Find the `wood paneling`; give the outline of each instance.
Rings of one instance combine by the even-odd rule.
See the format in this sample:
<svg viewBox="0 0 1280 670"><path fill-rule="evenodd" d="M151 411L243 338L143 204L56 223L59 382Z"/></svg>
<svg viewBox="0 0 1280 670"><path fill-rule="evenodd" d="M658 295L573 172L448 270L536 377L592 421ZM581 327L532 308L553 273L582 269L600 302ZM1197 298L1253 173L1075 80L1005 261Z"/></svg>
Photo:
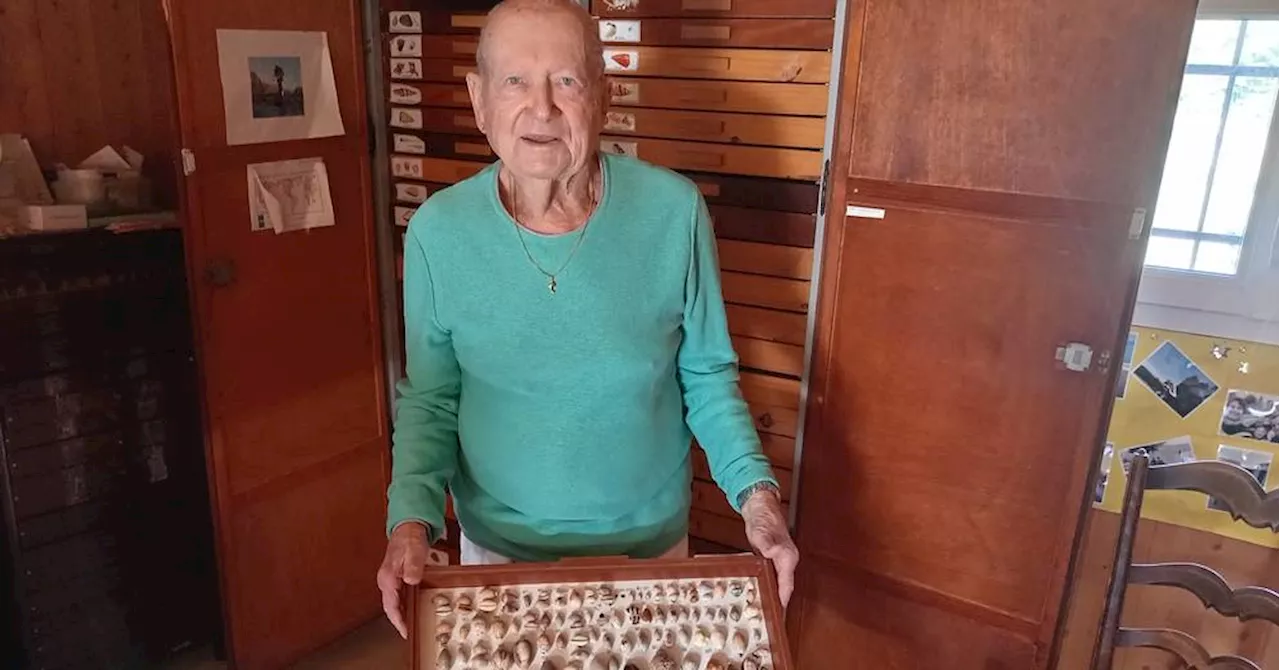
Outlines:
<svg viewBox="0 0 1280 670"><path fill-rule="evenodd" d="M856 177L1137 204L1154 198L1189 37L1188 0L1169 7L1160 0L1145 0L1118 5L1108 0L1041 3L1001 0L997 2L873 2L868 7L859 89L869 94L858 98L849 174Z"/></svg>
<svg viewBox="0 0 1280 670"><path fill-rule="evenodd" d="M804 347L795 345L751 338L733 336L733 344L743 367L779 374L800 377L803 371L804 357Z"/></svg>
<svg viewBox="0 0 1280 670"><path fill-rule="evenodd" d="M165 207L177 204L175 162L179 142L176 128L173 78L166 27L159 0L5 0L0 3L0 131L21 133L28 137L42 165L78 163L105 144L128 145L141 152L147 159L146 175L153 180L157 203Z"/></svg>
<svg viewBox="0 0 1280 670"><path fill-rule="evenodd" d="M835 0L791 0L785 3L774 0L646 0L642 2L620 3L610 3L605 0L591 0L591 11L595 16L621 18L652 17L832 17L835 12Z"/></svg>
<svg viewBox="0 0 1280 670"><path fill-rule="evenodd" d="M717 238L724 240L738 240L806 248L814 247L816 229L816 218L811 214L803 214L717 205L711 205L710 210Z"/></svg>
<svg viewBox="0 0 1280 670"><path fill-rule="evenodd" d="M726 271L722 273L722 292L727 302L802 313L806 312L808 308L810 286L808 281L801 281Z"/></svg>
<svg viewBox="0 0 1280 670"><path fill-rule="evenodd" d="M744 397L750 404L774 406L792 410L799 410L800 404L801 384L796 380L745 371L740 376L740 387Z"/></svg>
<svg viewBox="0 0 1280 670"><path fill-rule="evenodd" d="M1125 626L1166 628L1171 627L1192 635L1215 654L1236 654L1255 660L1267 670L1277 670L1277 628L1261 620L1243 623L1206 609L1195 597L1176 589L1152 587L1131 587L1128 591L1121 623ZM1219 571L1234 589L1252 584L1277 589L1277 554L1276 550L1189 528L1144 519L1139 524L1134 562L1198 562ZM1119 530L1119 514L1091 509L1073 580L1070 611L1057 665L1060 669L1088 668L1101 616ZM1166 667L1171 661L1169 655L1153 650L1117 649L1114 670L1142 670Z"/></svg>
<svg viewBox="0 0 1280 670"><path fill-rule="evenodd" d="M767 244L728 240L718 240L717 244L721 269L757 274L807 280L812 277L813 252L809 249L798 248Z"/></svg>
<svg viewBox="0 0 1280 670"><path fill-rule="evenodd" d="M794 313L730 304L725 307L731 334L800 346L804 346L807 323L805 315Z"/></svg>
<svg viewBox="0 0 1280 670"><path fill-rule="evenodd" d="M820 149L824 143L825 122L822 118L696 111L636 108L610 110L605 128L606 132L616 135L631 135L725 143L799 148Z"/></svg>
<svg viewBox="0 0 1280 670"><path fill-rule="evenodd" d="M828 87L806 84L733 81L693 81L678 79L643 79L615 76L610 79L611 102L615 106L634 106L722 112L741 112L766 114L822 116L827 112Z"/></svg>
<svg viewBox="0 0 1280 670"><path fill-rule="evenodd" d="M791 179L817 179L821 172L822 156L821 151L731 145L644 138L606 137L601 138L601 147L614 153L629 153L649 162L680 170L690 170Z"/></svg>
<svg viewBox="0 0 1280 670"><path fill-rule="evenodd" d="M682 46L742 47L784 49L809 49L825 51L831 48L834 30L833 20L825 19L713 19L702 18L659 19L640 20L640 43L647 45ZM626 44L605 39L605 43L613 47Z"/></svg>

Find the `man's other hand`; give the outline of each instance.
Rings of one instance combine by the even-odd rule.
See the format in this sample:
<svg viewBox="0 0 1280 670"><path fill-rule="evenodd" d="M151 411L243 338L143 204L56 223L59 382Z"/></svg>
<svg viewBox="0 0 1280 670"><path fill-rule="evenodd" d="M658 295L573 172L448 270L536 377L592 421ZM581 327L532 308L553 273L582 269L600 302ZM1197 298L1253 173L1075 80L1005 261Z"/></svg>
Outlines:
<svg viewBox="0 0 1280 670"><path fill-rule="evenodd" d="M750 495L741 508L749 543L760 555L771 560L775 566L781 603L786 608L794 589L796 568L799 561L799 552L790 535L782 505L776 493L771 490L759 490Z"/></svg>
<svg viewBox="0 0 1280 670"><path fill-rule="evenodd" d="M391 533L384 558L377 574L377 582L382 595L382 602L385 614L403 638L407 639L408 631L401 605L400 593L404 584L417 585L421 581L428 556L428 544L427 527L415 521L398 525Z"/></svg>

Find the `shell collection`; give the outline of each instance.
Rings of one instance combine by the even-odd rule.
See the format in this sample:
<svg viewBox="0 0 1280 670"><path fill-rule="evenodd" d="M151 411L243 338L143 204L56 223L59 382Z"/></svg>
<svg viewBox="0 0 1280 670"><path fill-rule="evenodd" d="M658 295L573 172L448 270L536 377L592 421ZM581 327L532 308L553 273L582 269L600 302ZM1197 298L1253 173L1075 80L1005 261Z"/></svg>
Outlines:
<svg viewBox="0 0 1280 670"><path fill-rule="evenodd" d="M428 606L421 624L435 644L425 644L423 667L441 670L772 670L773 659L754 579L727 579L625 582L602 584L542 584L499 587L432 589L424 593Z"/></svg>

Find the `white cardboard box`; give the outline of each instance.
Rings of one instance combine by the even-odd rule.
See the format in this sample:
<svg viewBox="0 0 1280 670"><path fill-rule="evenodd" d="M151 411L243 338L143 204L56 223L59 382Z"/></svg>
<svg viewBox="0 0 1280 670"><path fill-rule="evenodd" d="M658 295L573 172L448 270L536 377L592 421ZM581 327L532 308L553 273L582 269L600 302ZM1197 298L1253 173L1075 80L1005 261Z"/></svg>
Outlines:
<svg viewBox="0 0 1280 670"><path fill-rule="evenodd" d="M17 208L17 217L19 225L24 228L35 231L60 231L85 229L89 226L85 205L38 205L36 206L25 206Z"/></svg>

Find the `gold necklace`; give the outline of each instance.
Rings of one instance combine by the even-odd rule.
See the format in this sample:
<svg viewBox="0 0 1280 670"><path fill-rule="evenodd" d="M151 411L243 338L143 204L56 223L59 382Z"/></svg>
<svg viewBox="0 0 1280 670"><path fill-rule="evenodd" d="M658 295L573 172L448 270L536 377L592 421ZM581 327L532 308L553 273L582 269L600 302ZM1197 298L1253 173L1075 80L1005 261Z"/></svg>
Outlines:
<svg viewBox="0 0 1280 670"><path fill-rule="evenodd" d="M591 220L599 203L593 179L590 197L592 203L591 210L583 224L579 229L578 235L568 256L562 265L554 272L547 271L535 258L526 243L524 231L514 215L510 217L525 255L534 268L547 278L549 292L554 295L557 291L557 276L565 270L573 259L581 246Z"/></svg>

